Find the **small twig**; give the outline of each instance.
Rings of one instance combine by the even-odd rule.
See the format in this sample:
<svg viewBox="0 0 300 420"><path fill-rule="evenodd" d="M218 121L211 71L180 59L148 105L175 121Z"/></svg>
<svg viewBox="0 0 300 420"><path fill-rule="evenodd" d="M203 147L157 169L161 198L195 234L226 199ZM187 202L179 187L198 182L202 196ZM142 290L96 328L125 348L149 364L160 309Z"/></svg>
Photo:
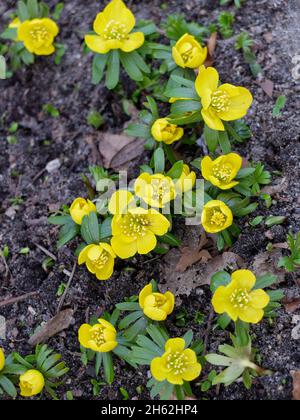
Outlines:
<svg viewBox="0 0 300 420"><path fill-rule="evenodd" d="M57 261L57 257L52 253L46 249L46 248L39 244L35 243L33 244L48 256L54 260L56 263ZM63 269L63 273L68 276L71 276L71 272L65 269Z"/></svg>
<svg viewBox="0 0 300 420"><path fill-rule="evenodd" d="M209 314L209 316L207 326L207 328L205 332L204 339L204 346L202 354L202 356L205 356L207 352L208 343L209 337L211 331L213 318L214 316L214 311L212 307Z"/></svg>
<svg viewBox="0 0 300 420"><path fill-rule="evenodd" d="M69 277L69 279L63 294L59 302L57 310L57 314L59 312L63 304L67 294L73 278L76 270L77 262L74 262L73 268L71 273Z"/></svg>
<svg viewBox="0 0 300 420"><path fill-rule="evenodd" d="M23 295L11 298L6 299L1 302L0 303L0 307L2 307L23 301L31 297L38 295L39 292L38 291L34 291L34 292L27 293Z"/></svg>
<svg viewBox="0 0 300 420"><path fill-rule="evenodd" d="M9 274L12 278L12 275L8 265L5 256L4 258L4 254L3 256L1 251L0 253L0 257L2 258L5 268L5 277L7 278Z"/></svg>

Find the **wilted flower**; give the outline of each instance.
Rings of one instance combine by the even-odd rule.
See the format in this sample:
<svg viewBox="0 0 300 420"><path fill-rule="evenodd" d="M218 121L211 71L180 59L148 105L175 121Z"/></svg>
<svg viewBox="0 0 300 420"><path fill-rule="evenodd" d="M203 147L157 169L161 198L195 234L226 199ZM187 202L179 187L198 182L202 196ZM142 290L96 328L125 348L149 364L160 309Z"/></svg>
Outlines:
<svg viewBox="0 0 300 420"><path fill-rule="evenodd" d="M41 372L37 371L39 370L30 369L20 376L20 380L19 385L21 392L21 396L28 397L34 396L42 392L43 389L45 385L45 381L44 377Z"/></svg>
<svg viewBox="0 0 300 420"><path fill-rule="evenodd" d="M139 295L139 304L143 311L146 316L151 319L157 321L162 321L166 319L168 315L173 312L175 299L173 294L168 291L164 294L156 292L153 292L152 284L150 283L142 289Z"/></svg>
<svg viewBox="0 0 300 420"><path fill-rule="evenodd" d="M22 41L26 49L30 52L36 55L49 55L55 52L55 48L53 44L55 37L58 35L59 29L56 23L52 20L48 18L38 19L28 20L21 22L18 26L18 22L14 20L16 26L18 29L18 41Z"/></svg>
<svg viewBox="0 0 300 420"><path fill-rule="evenodd" d="M183 338L168 339L165 345L165 353L160 357L154 358L151 363L151 372L153 377L158 381L163 381L167 380L170 384L181 385L186 381L191 381L200 376L202 368L199 362L198 364L196 353L190 349L185 349L186 344Z"/></svg>
<svg viewBox="0 0 300 420"><path fill-rule="evenodd" d="M164 143L169 145L179 140L183 137L184 133L184 132L183 128L179 127L176 125L169 122L167 118L161 118L156 120L152 126L151 131L153 137L156 141L160 142L164 142Z"/></svg>
<svg viewBox="0 0 300 420"><path fill-rule="evenodd" d="M203 48L200 44L195 38L195 37L186 33L179 39L175 45L172 50L172 55L174 60L177 65L183 68L192 68L194 69L199 67L205 62L207 55L207 47Z"/></svg>
<svg viewBox="0 0 300 420"><path fill-rule="evenodd" d="M201 219L203 227L207 233L217 233L224 230L232 225L233 219L233 215L231 209L223 202L219 200L212 200L205 204L204 206Z"/></svg>
<svg viewBox="0 0 300 420"><path fill-rule="evenodd" d="M80 253L78 259L78 265L85 263L87 268L89 272L96 275L98 280L107 280L112 276L114 268L114 261L116 256L112 249L110 245L106 243L99 243L99 245L91 244L85 247Z"/></svg>
<svg viewBox="0 0 300 420"><path fill-rule="evenodd" d="M89 200L85 200L84 198L78 197L80 198L75 199L72 204L70 208L70 214L73 220L76 224L81 225L83 220L84 216L88 216L91 212L96 212L96 205Z"/></svg>
<svg viewBox="0 0 300 420"><path fill-rule="evenodd" d="M174 199L176 195L174 182L171 178L162 174L157 174L151 175L145 172L140 175L136 180L134 185L134 189L136 196L143 199L145 203L156 208L163 208L168 203Z"/></svg>
<svg viewBox="0 0 300 420"><path fill-rule="evenodd" d="M203 178L207 180L212 184L223 190L231 189L239 183L238 181L233 181L242 166L242 158L238 154L234 153L229 153L229 154L221 156L214 160L213 160L208 156L204 157L201 162L201 169Z"/></svg>
<svg viewBox="0 0 300 420"><path fill-rule="evenodd" d="M132 32L135 25L135 18L131 11L126 6L122 0L112 0L105 8L102 12L97 15L93 27L96 35L85 35L85 41L87 45L91 50L100 54L106 54L111 50L120 49L125 52L131 52L139 48L143 45L145 39L143 32Z"/></svg>
<svg viewBox="0 0 300 420"><path fill-rule="evenodd" d="M207 126L214 130L224 131L225 129L222 120L227 121L237 120L245 116L252 103L253 98L249 90L243 87L237 87L230 84L223 84L219 86L219 75L216 69L209 67L205 69L202 65L195 83L196 90L202 101L202 116Z"/></svg>
<svg viewBox="0 0 300 420"><path fill-rule="evenodd" d="M96 352L104 353L112 351L118 344L116 337L116 330L112 324L104 319L98 319L98 323L92 326L88 324L83 324L79 329L78 334L78 338L81 345L86 348L92 350Z"/></svg>
<svg viewBox="0 0 300 420"><path fill-rule="evenodd" d="M238 270L232 273L231 279L232 279L231 283L226 286L219 286L213 297L212 302L215 312L219 314L226 313L233 321L237 321L239 319L245 322L255 324L261 321L264 315L264 308L269 304L270 298L266 292L262 289L252 290L254 288L256 281L255 275L249 270Z"/></svg>

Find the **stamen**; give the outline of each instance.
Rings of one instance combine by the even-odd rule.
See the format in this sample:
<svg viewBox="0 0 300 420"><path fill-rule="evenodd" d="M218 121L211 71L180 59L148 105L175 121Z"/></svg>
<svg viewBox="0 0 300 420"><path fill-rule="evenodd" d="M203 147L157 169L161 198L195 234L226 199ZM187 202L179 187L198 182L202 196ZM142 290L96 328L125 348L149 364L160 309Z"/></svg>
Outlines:
<svg viewBox="0 0 300 420"><path fill-rule="evenodd" d="M215 164L212 170L213 174L218 180L223 181L225 182L230 180L231 179L232 169L231 165L227 163L225 164Z"/></svg>
<svg viewBox="0 0 300 420"><path fill-rule="evenodd" d="M147 232L147 227L150 223L149 220L146 215L136 215L128 214L123 217L123 218L120 226L123 234L132 238L137 239L138 237L145 236Z"/></svg>
<svg viewBox="0 0 300 420"><path fill-rule="evenodd" d="M119 41L123 40L127 37L128 33L125 24L119 22L115 20L110 20L105 27L103 35L104 39L109 40L119 40Z"/></svg>
<svg viewBox="0 0 300 420"><path fill-rule="evenodd" d="M218 113L221 112L227 112L229 109L229 101L230 99L228 93L224 91L220 90L217 90L213 93L211 103L212 108Z"/></svg>
<svg viewBox="0 0 300 420"><path fill-rule="evenodd" d="M237 289L231 294L230 299L230 301L233 305L235 308L239 308L241 309L248 305L250 299L249 296L247 289L243 289L239 288L241 289Z"/></svg>

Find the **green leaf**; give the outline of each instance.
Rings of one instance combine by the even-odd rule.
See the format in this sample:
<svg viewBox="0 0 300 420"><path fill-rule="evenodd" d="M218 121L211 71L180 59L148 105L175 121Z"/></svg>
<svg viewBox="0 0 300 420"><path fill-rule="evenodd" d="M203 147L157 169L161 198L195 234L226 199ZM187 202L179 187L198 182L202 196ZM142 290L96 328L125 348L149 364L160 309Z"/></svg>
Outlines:
<svg viewBox="0 0 300 420"><path fill-rule="evenodd" d="M139 335L137 338L136 343L141 347L147 349L152 352L152 353L154 357L163 355L164 349L160 347L147 337L142 335Z"/></svg>
<svg viewBox="0 0 300 420"><path fill-rule="evenodd" d="M116 304L116 306L119 310L124 311L136 311L141 310L139 303L135 302L124 302Z"/></svg>
<svg viewBox="0 0 300 420"><path fill-rule="evenodd" d="M97 215L95 212L90 212L89 215L85 216L84 217L82 221L81 228L80 232L82 237L87 244L99 244L100 240L100 232L98 220Z"/></svg>
<svg viewBox="0 0 300 420"><path fill-rule="evenodd" d="M184 335L182 338L185 340L185 348L188 348L190 345L193 339L193 332L192 330L188 330Z"/></svg>
<svg viewBox="0 0 300 420"><path fill-rule="evenodd" d="M30 19L38 18L39 16L39 6L37 0L27 0L27 7Z"/></svg>
<svg viewBox="0 0 300 420"><path fill-rule="evenodd" d="M218 375L217 375L213 381L213 385L216 385L220 383L224 383L225 385L229 385L232 383L242 375L244 371L244 366L242 366L238 364L233 364L233 365L229 367L222 372Z"/></svg>
<svg viewBox="0 0 300 420"><path fill-rule="evenodd" d="M102 240L110 237L111 235L112 237L112 230L111 225L112 221L112 217L107 217L103 222L100 227L100 240Z"/></svg>
<svg viewBox="0 0 300 420"><path fill-rule="evenodd" d="M123 335L128 341L132 341L137 335L142 333L146 327L147 323L147 320L143 317L139 319L132 325L126 330L125 330Z"/></svg>
<svg viewBox="0 0 300 420"><path fill-rule="evenodd" d="M122 51L120 53L120 59L123 66L126 72L131 79L135 81L142 81L143 79L143 75L139 68L136 64L134 60L132 58L130 53L126 53Z"/></svg>
<svg viewBox="0 0 300 420"><path fill-rule="evenodd" d="M1 374L0 375L0 387L4 388L2 389L11 397L16 399L17 393L16 389L13 383L5 376Z"/></svg>
<svg viewBox="0 0 300 420"><path fill-rule="evenodd" d="M127 328L128 326L143 316L143 312L140 310L131 313L125 317L120 321L119 326L118 326L120 330Z"/></svg>
<svg viewBox="0 0 300 420"><path fill-rule="evenodd" d="M167 173L166 175L172 178L173 179L179 179L181 175L182 175L184 162L181 160L182 161L177 161Z"/></svg>
<svg viewBox="0 0 300 420"><path fill-rule="evenodd" d="M178 100L172 104L171 109L171 118L173 117L184 116L180 114L182 114L200 110L201 106L200 102L193 100Z"/></svg>
<svg viewBox="0 0 300 420"><path fill-rule="evenodd" d="M165 168L165 157L163 149L159 147L159 148L155 150L153 157L154 163L154 169L155 173L163 173Z"/></svg>
<svg viewBox="0 0 300 420"><path fill-rule="evenodd" d="M72 221L62 226L62 227L59 233L59 238L57 242L57 247L60 248L70 241L71 240L76 237L79 232L79 228L81 228Z"/></svg>
<svg viewBox="0 0 300 420"><path fill-rule="evenodd" d="M52 18L56 21L58 21L60 18L62 12L64 8L64 3L62 2L55 4L54 12L52 14Z"/></svg>
<svg viewBox="0 0 300 420"><path fill-rule="evenodd" d="M149 67L146 63L142 57L137 51L134 51L130 53L130 56L132 60L139 69L144 73L149 74L151 71Z"/></svg>
<svg viewBox="0 0 300 420"><path fill-rule="evenodd" d="M225 314L220 315L217 320L217 324L219 325L222 330L225 330L231 322L231 318L229 317L227 313L223 313Z"/></svg>
<svg viewBox="0 0 300 420"><path fill-rule="evenodd" d="M99 374L100 369L102 364L103 359L102 357L102 353L97 352L96 354L95 369L95 373L97 377Z"/></svg>
<svg viewBox="0 0 300 420"><path fill-rule="evenodd" d="M260 224L263 220L263 216L259 216L255 217L252 221L249 222L250 226L254 227Z"/></svg>
<svg viewBox="0 0 300 420"><path fill-rule="evenodd" d="M119 81L120 71L120 60L119 51L117 50L112 50L108 55L107 69L106 74L106 84L107 88L111 90L115 88L117 85Z"/></svg>
<svg viewBox="0 0 300 420"><path fill-rule="evenodd" d="M277 98L277 99L272 112L273 117L277 117L281 116L281 112L284 107L286 103L287 99L285 95L282 95Z"/></svg>
<svg viewBox="0 0 300 420"><path fill-rule="evenodd" d="M51 216L48 218L48 222L55 225L62 225L67 224L72 222L72 220L71 216L67 215L63 216Z"/></svg>
<svg viewBox="0 0 300 420"><path fill-rule="evenodd" d="M159 241L163 243L165 243L172 246L177 247L181 245L181 241L172 234L172 233L169 232L159 237Z"/></svg>
<svg viewBox="0 0 300 420"><path fill-rule="evenodd" d="M205 123L204 128L204 139L206 144L208 148L211 153L214 153L217 148L219 141L219 135L218 131L210 129Z"/></svg>
<svg viewBox="0 0 300 420"><path fill-rule="evenodd" d="M251 175L255 172L255 168L242 168L238 173L236 177L236 179L241 179L247 177Z"/></svg>
<svg viewBox="0 0 300 420"><path fill-rule="evenodd" d="M231 143L230 143L228 135L226 131L220 131L219 134L219 142L222 152L222 153L226 154L230 153L231 149Z"/></svg>
<svg viewBox="0 0 300 420"><path fill-rule="evenodd" d="M284 216L268 216L265 222L265 225L269 227L276 225L280 225L281 224L285 221L286 217Z"/></svg>
<svg viewBox="0 0 300 420"><path fill-rule="evenodd" d="M113 383L114 377L114 370L112 357L111 352L107 352L102 354L103 364L105 378L108 384L110 385Z"/></svg>
<svg viewBox="0 0 300 420"><path fill-rule="evenodd" d="M143 124L138 124L132 123L128 125L129 126L125 129L125 133L130 136L135 137L147 139L151 134L148 126L147 126Z"/></svg>
<svg viewBox="0 0 300 420"><path fill-rule="evenodd" d="M255 290L259 289L263 289L271 286L277 283L277 276L270 274L266 274L257 278L255 285L253 289Z"/></svg>
<svg viewBox="0 0 300 420"><path fill-rule="evenodd" d="M165 342L166 342L166 338L163 334L161 329L154 325L150 325L147 327L147 331L149 335L152 339L159 347L160 348L164 348Z"/></svg>
<svg viewBox="0 0 300 420"><path fill-rule="evenodd" d="M218 366L230 366L232 363L232 358L224 356L217 354L209 354L205 356L205 358L210 364Z"/></svg>
<svg viewBox="0 0 300 420"><path fill-rule="evenodd" d="M222 286L226 286L231 282L231 278L230 274L224 271L221 271L214 274L211 279L210 286L212 293L215 293L218 287Z"/></svg>
<svg viewBox="0 0 300 420"><path fill-rule="evenodd" d="M29 13L26 5L25 2L21 1L18 1L18 5L17 10L18 16L21 21L22 22L29 19Z"/></svg>
<svg viewBox="0 0 300 420"><path fill-rule="evenodd" d="M108 54L97 54L93 56L92 73L92 83L95 85L99 84L102 79L105 68L107 64L108 58Z"/></svg>

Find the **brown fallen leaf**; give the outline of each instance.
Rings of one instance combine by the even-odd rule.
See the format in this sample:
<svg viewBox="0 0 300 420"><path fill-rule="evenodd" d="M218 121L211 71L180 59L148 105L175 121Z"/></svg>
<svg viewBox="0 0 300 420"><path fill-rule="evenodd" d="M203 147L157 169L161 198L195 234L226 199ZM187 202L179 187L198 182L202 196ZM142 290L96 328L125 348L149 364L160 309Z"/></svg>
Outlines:
<svg viewBox="0 0 300 420"><path fill-rule="evenodd" d="M292 301L285 303L284 305L286 312L291 313L295 312L300 306L300 298L299 298Z"/></svg>
<svg viewBox="0 0 300 420"><path fill-rule="evenodd" d="M273 97L274 85L274 84L271 80L267 79L266 79L263 81L258 83L265 93L271 98Z"/></svg>
<svg viewBox="0 0 300 420"><path fill-rule="evenodd" d="M106 168L119 169L126 163L133 160L144 152L144 140L130 137L123 134L118 134L104 133L101 137L99 144L99 151L102 156L103 160L103 166Z"/></svg>
<svg viewBox="0 0 300 420"><path fill-rule="evenodd" d="M282 242L284 243L276 243L272 245L274 247L272 248L285 249L289 249L289 246L287 242Z"/></svg>
<svg viewBox="0 0 300 420"><path fill-rule="evenodd" d="M209 252L203 248L208 242L208 240L205 232L203 231L199 242L196 247L188 246L180 248L181 255L179 260L176 266L176 271L180 272L184 272L187 268L199 261L203 263L207 262L212 258Z"/></svg>
<svg viewBox="0 0 300 420"><path fill-rule="evenodd" d="M189 296L194 289L200 286L209 285L212 275L219 271L223 270L229 267L233 270L243 267L244 263L241 257L232 252L225 252L221 255L215 257L205 264L198 262L182 273L176 272L174 269L180 256L180 251L173 248L161 262L160 270L161 274L161 279L165 281L165 284L161 284L160 287L163 291L169 290L177 296L185 295Z"/></svg>
<svg viewBox="0 0 300 420"><path fill-rule="evenodd" d="M212 33L208 41L207 46L208 52L206 60L204 64L207 68L208 67L212 66L215 60L214 57L216 47L217 43L217 32L213 32L215 33Z"/></svg>
<svg viewBox="0 0 300 420"><path fill-rule="evenodd" d="M74 313L72 309L67 309L60 312L39 329L36 333L31 336L28 342L30 345L34 346L38 344L46 341L46 340L69 327L73 319L73 313Z"/></svg>
<svg viewBox="0 0 300 420"><path fill-rule="evenodd" d="M300 371L291 371L290 373L293 379L293 399L296 400L300 400Z"/></svg>
<svg viewBox="0 0 300 420"><path fill-rule="evenodd" d="M272 196L276 194L278 194L286 190L287 186L288 186L288 182L287 178L282 178L278 184L274 185L267 186L262 189L262 193L271 195Z"/></svg>
<svg viewBox="0 0 300 420"><path fill-rule="evenodd" d="M282 253L281 249L274 249L270 252L264 252L260 253L254 258L253 265L253 270L257 277L266 274L272 274L276 275L278 279L278 283L285 281L285 270L277 268L278 260L282 257Z"/></svg>

